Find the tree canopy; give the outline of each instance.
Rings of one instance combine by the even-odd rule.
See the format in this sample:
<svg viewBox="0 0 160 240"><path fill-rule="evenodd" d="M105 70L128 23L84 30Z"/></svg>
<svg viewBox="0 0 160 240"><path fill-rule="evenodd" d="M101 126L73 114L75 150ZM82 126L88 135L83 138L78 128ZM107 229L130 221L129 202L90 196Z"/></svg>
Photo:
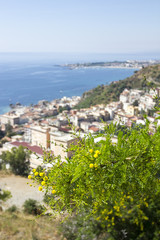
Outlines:
<svg viewBox="0 0 160 240"><path fill-rule="evenodd" d="M11 171L16 175L27 176L29 172L30 161L29 160L30 155L27 149L26 149L22 146L17 147L19 148L13 147L11 151L8 151L2 152L1 158L4 163L9 163L10 165Z"/></svg>

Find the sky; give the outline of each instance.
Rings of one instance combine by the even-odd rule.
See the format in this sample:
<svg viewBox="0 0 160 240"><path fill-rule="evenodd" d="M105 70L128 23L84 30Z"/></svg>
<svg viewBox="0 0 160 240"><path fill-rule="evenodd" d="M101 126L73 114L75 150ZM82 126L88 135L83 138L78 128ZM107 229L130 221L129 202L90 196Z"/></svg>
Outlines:
<svg viewBox="0 0 160 240"><path fill-rule="evenodd" d="M149 52L160 52L160 0L75 0L0 0L0 52L51 52L72 53L76 52L83 53L126 53Z"/></svg>

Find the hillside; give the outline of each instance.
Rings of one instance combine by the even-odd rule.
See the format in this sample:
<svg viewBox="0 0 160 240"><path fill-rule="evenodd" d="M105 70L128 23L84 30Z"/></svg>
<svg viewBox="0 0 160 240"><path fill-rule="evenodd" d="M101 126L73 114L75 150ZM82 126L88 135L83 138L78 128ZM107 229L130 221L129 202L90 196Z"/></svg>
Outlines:
<svg viewBox="0 0 160 240"><path fill-rule="evenodd" d="M115 82L110 83L112 84L98 86L95 88L87 92L83 93L82 99L78 105L77 104L76 108L86 108L90 106L103 103L106 104L113 101L118 101L120 93L126 88L131 89L138 88L136 89L141 89L145 87L146 86L146 82L144 78L145 75L147 81L156 84L158 87L160 84L160 64L156 64L158 65L154 65L143 68L130 77L126 78L126 79Z"/></svg>
<svg viewBox="0 0 160 240"><path fill-rule="evenodd" d="M44 240L48 239L53 240L58 240L62 239L62 235L59 232L59 221L48 216L39 216L27 215L20 212L12 212L6 211L4 212L0 212L0 239L3 240L33 240Z"/></svg>

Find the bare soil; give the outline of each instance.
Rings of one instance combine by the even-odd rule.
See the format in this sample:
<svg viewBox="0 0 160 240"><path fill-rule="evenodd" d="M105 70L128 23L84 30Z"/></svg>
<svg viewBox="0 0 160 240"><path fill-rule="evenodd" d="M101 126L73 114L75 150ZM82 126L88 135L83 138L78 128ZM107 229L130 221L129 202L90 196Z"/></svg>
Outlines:
<svg viewBox="0 0 160 240"><path fill-rule="evenodd" d="M1 174L0 172L0 189L8 190L11 192L12 196L12 197L2 204L2 206L4 210L13 205L17 205L16 206L21 209L25 201L25 200L30 199L28 198L34 199L41 203L42 203L43 199L44 193L39 191L38 188L39 187L31 182L33 181L23 177L13 175L9 175ZM32 184L32 187L29 185Z"/></svg>

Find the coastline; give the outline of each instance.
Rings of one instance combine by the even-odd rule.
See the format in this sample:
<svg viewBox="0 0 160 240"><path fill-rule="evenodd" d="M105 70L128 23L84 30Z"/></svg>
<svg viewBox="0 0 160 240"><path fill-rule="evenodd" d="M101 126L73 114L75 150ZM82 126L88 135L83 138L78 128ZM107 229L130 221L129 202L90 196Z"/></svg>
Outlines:
<svg viewBox="0 0 160 240"><path fill-rule="evenodd" d="M144 67L146 67L150 65L155 65L159 63L160 63L160 61L159 60L147 61L148 60L143 61L131 60L127 60L125 61L120 61L102 62L97 62L81 63L77 63L71 64L59 65L62 67L66 67L72 70L72 69L76 69L83 68L83 69L90 68L111 68L116 69L140 69Z"/></svg>
<svg viewBox="0 0 160 240"><path fill-rule="evenodd" d="M43 69L43 66L33 66L22 69L17 63L17 68L16 72L8 71L9 75L4 72L2 76L5 81L3 87L1 91L1 98L0 115L4 114L15 109L10 108L9 105L12 104L14 105L19 102L24 106L28 106L32 104L36 105L39 100L46 99L47 101L51 101L55 99L60 99L64 97L81 96L84 92L96 87L97 85L106 84L123 79L135 73L134 72L137 68L118 66L86 66L82 67L82 65L74 68L85 70L80 71L76 70L71 72L69 68L61 65L62 70L58 68L59 64L55 69L53 66L48 66ZM21 76L22 81L19 81L19 76ZM11 65L6 67L15 67ZM29 85L25 83L29 81ZM45 91L41 90L45 87ZM32 73L39 73L36 75ZM6 82L11 83L7 85ZM15 88L16 83L18 87ZM22 85L24 80L24 86ZM115 68L115 73L113 73Z"/></svg>
<svg viewBox="0 0 160 240"><path fill-rule="evenodd" d="M143 68L141 67L128 67L114 66L82 66L78 67L67 67L71 70L78 69L90 69L88 68L95 69L102 69L103 68L104 69L106 68L109 69L107 68L112 69L139 69L139 70Z"/></svg>
<svg viewBox="0 0 160 240"><path fill-rule="evenodd" d="M0 115L2 115L10 111L11 109L9 106L8 104L8 106L0 107Z"/></svg>

